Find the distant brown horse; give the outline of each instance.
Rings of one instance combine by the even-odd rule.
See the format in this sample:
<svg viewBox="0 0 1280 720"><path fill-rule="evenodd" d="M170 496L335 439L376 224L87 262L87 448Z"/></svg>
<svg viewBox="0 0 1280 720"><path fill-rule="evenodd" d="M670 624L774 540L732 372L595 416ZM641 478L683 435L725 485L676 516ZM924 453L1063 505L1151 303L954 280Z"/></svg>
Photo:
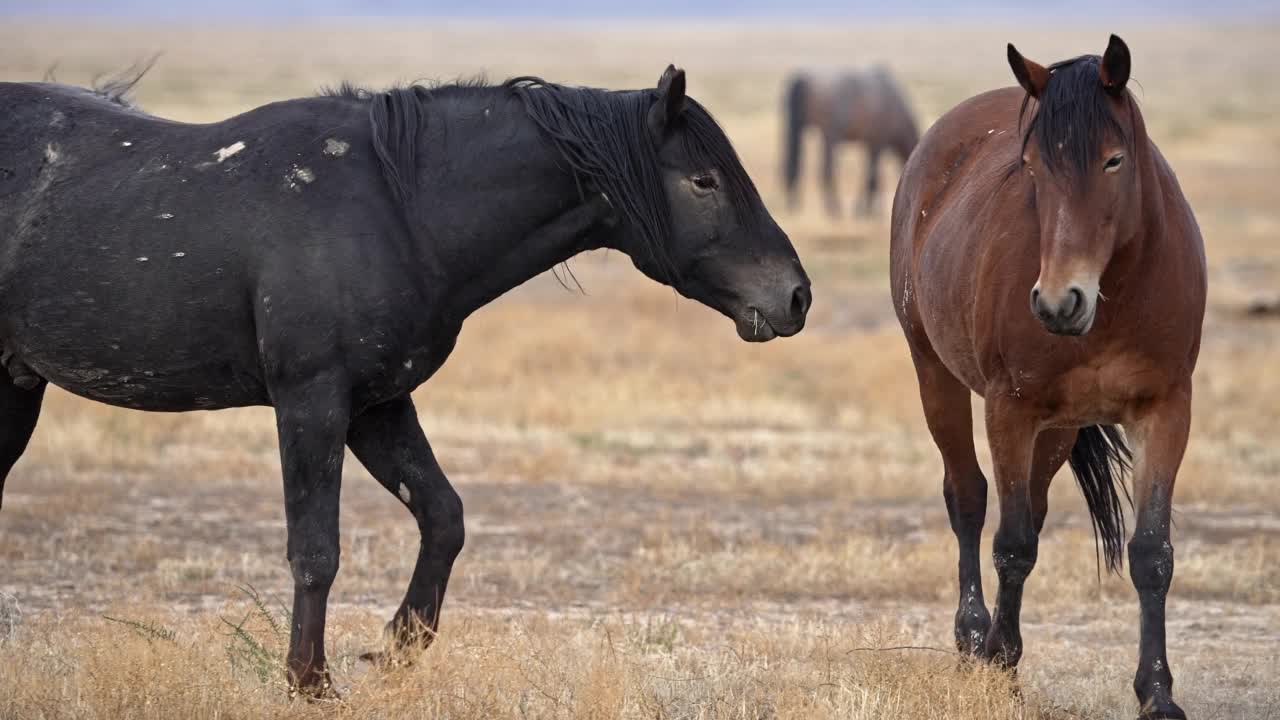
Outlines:
<svg viewBox="0 0 1280 720"><path fill-rule="evenodd" d="M992 91L963 102L930 128L904 170L892 209L891 294L914 361L927 423L945 464L944 497L959 547L959 603L954 630L959 648L1014 667L1022 654L1019 619L1023 583L1035 564L1051 478L1067 459L1082 489L1109 568L1119 570L1124 539L1124 513L1118 492L1133 457L1136 530L1128 545L1130 573L1141 603L1140 658L1134 684L1144 718L1185 718L1174 699L1165 639L1165 599L1174 569L1169 517L1175 478L1188 440L1194 367L1200 344L1206 293L1205 255L1197 223L1170 167L1149 138L1136 102L1125 88L1131 70L1129 49L1114 35L1103 57L1085 56L1043 68L1008 46L1008 60L1021 87ZM978 554L988 487L975 456L969 391L983 396L1001 518L992 546L999 583L993 619L984 606Z"/></svg>
<svg viewBox="0 0 1280 720"><path fill-rule="evenodd" d="M822 179L827 210L833 217L840 214L835 181L836 146L846 142L861 142L867 147L867 171L864 196L858 208L862 214L872 212L879 187L879 160L882 150L889 148L905 163L919 139L919 133L903 92L886 68L878 66L866 70L827 74L804 71L797 73L789 80L785 94L785 182L792 208L798 204L797 183L800 175L803 133L808 126L816 126L822 134Z"/></svg>

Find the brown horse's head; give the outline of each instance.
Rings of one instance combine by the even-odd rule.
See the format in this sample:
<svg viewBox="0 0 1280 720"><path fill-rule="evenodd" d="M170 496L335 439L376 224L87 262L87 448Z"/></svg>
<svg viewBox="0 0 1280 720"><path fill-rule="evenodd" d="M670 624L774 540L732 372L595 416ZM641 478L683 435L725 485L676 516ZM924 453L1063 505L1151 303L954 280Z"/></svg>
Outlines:
<svg viewBox="0 0 1280 720"><path fill-rule="evenodd" d="M1130 53L1124 42L1113 34L1103 57L1084 56L1045 67L1022 57L1012 44L1008 46L1008 60L1019 83L1029 93L1022 113L1033 98L1036 102L1022 142L1022 169L1031 175L1040 232L1040 276L1031 291L1031 310L1052 334L1083 335L1093 327L1102 277L1113 255L1138 233L1142 192L1134 149L1143 130L1132 98L1125 88L1130 72Z"/></svg>

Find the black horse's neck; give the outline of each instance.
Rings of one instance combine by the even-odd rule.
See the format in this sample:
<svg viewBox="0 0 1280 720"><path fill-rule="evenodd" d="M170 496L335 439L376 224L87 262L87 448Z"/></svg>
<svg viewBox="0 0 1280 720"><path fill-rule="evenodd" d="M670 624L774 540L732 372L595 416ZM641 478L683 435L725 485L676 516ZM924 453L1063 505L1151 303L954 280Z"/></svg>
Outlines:
<svg viewBox="0 0 1280 720"><path fill-rule="evenodd" d="M430 282L446 319L459 324L478 308L535 276L585 250L612 245L610 204L597 192L581 187L553 146L526 113L523 105L504 88L469 88L427 97L422 102L423 127L418 131L416 199L408 213L410 224L419 223L414 233L425 282Z"/></svg>

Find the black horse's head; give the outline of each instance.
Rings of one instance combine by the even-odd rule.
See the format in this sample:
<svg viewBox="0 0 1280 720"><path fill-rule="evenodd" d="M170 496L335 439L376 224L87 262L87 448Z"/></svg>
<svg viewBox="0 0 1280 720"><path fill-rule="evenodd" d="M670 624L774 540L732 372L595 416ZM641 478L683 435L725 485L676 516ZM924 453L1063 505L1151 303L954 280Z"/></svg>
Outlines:
<svg viewBox="0 0 1280 720"><path fill-rule="evenodd" d="M788 336L802 330L811 301L810 282L789 239L769 214L725 135L706 110L685 95L685 73L670 66L662 76L647 116L647 131L656 148L662 187L670 214L670 228L664 249L670 266L665 268L646 255L632 255L638 267L650 276L673 285L680 293L718 310L735 321L740 338L762 342L778 335Z"/></svg>
<svg viewBox="0 0 1280 720"><path fill-rule="evenodd" d="M605 195L621 219L609 244L628 253L641 272L734 319L740 337L753 342L799 333L811 303L810 282L789 239L771 217L723 131L701 105L685 95L685 73L671 65L662 76L656 90L616 92L569 89L525 78L514 82L531 115L550 136L588 189Z"/></svg>

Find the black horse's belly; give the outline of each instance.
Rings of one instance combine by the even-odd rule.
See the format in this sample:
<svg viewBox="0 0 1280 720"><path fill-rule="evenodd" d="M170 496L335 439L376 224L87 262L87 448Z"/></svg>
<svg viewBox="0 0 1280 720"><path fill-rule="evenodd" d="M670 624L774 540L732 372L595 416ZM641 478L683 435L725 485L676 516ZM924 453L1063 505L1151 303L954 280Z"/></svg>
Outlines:
<svg viewBox="0 0 1280 720"><path fill-rule="evenodd" d="M232 359L211 354L197 361L184 352L174 356L140 356L111 344L90 353L87 349L37 343L20 349L15 359L40 378L77 395L96 401L127 408L152 411L183 411L265 404L269 401L265 389L255 374Z"/></svg>
<svg viewBox="0 0 1280 720"><path fill-rule="evenodd" d="M62 268L41 252L29 252L17 258L0 294L0 336L9 375L21 382L20 374L28 373L83 397L122 407L145 410L178 411L261 404L268 398L260 378L249 313L237 299L235 284L219 280L215 270L192 262L191 272L168 271L163 274L121 267L124 263L104 252L92 258L97 262L64 263ZM130 265L147 265L131 259Z"/></svg>

